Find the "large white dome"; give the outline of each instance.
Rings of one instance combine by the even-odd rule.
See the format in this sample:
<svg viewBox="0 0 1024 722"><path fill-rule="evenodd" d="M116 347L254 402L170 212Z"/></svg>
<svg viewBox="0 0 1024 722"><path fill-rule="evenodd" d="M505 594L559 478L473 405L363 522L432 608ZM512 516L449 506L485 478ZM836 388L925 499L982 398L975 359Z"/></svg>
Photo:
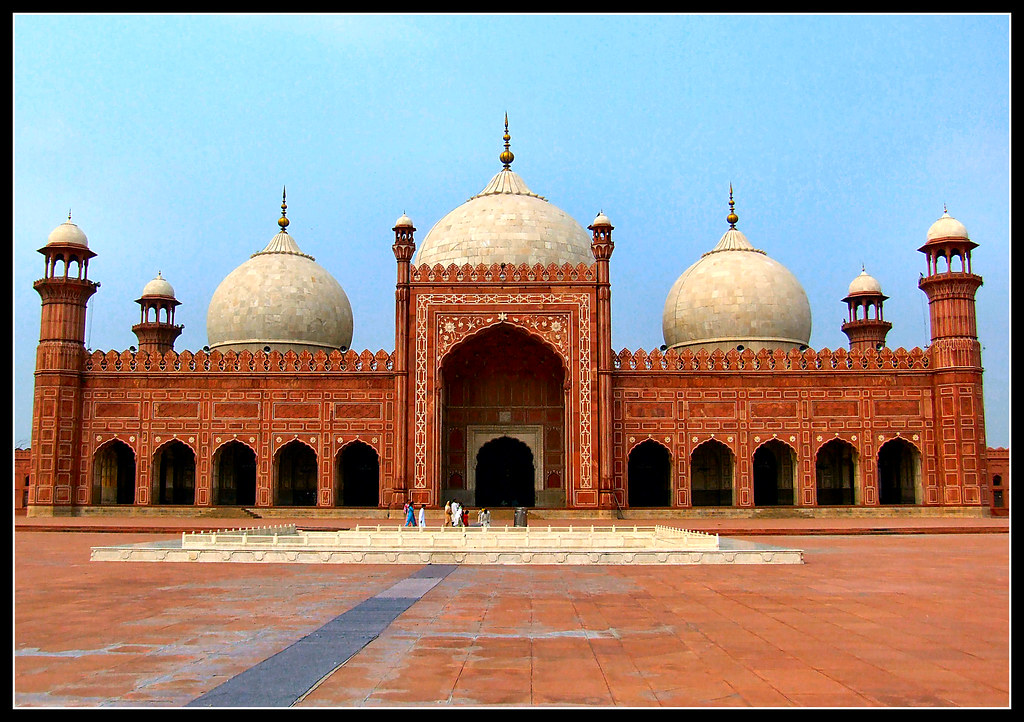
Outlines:
<svg viewBox="0 0 1024 722"><path fill-rule="evenodd" d="M280 351L330 351L349 347L352 339L353 319L350 303L343 289L334 277L301 250L283 227L288 219L282 218L282 229L267 246L229 274L214 292L207 315L207 330L211 349L223 351L259 350L267 346Z"/></svg>
<svg viewBox="0 0 1024 722"><path fill-rule="evenodd" d="M741 232L732 227L723 236L714 249L706 253L680 275L668 294L663 313L663 331L666 344L673 348L708 349L721 348L727 350L741 346L752 350L801 347L808 345L811 331L811 315L809 302L802 286L787 268L752 246Z"/></svg>
<svg viewBox="0 0 1024 722"><path fill-rule="evenodd" d="M569 215L529 189L519 175L507 168L495 175L481 192L450 212L435 224L420 244L414 264L449 265L508 263L533 265L594 264L590 235Z"/></svg>

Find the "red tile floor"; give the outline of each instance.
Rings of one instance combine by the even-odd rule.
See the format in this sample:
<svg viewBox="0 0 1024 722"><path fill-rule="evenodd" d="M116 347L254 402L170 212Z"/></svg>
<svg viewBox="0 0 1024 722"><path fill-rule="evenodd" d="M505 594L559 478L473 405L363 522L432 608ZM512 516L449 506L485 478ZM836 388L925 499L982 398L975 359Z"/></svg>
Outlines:
<svg viewBox="0 0 1024 722"><path fill-rule="evenodd" d="M427 593L376 638L300 700L298 706L478 706L869 707L1009 707L1009 520L893 521L889 534L865 534L860 520L833 522L742 521L746 539L806 551L801 566L557 567L460 567ZM164 531L176 525L210 528L210 521L126 521L129 532L52 530L115 524L113 520L22 520L14 532L14 705L20 707L181 706L405 578L419 567L257 564L89 562L90 547L175 538ZM943 533L951 525L976 533Z"/></svg>

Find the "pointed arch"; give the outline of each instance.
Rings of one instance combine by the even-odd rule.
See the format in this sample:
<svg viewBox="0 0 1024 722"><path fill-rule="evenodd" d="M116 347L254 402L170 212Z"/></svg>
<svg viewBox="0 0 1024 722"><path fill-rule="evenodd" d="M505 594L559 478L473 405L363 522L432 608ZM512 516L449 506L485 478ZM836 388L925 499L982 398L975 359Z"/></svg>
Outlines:
<svg viewBox="0 0 1024 722"><path fill-rule="evenodd" d="M796 453L792 446L777 438L773 438L762 443L755 450L752 457L754 500L754 506L786 506L793 505L795 500L794 490L797 465Z"/></svg>
<svg viewBox="0 0 1024 722"><path fill-rule="evenodd" d="M151 498L155 504L184 505L195 505L195 488L196 454L190 446L181 440L174 438L166 441L154 451L152 458L151 489Z"/></svg>
<svg viewBox="0 0 1024 722"><path fill-rule="evenodd" d="M672 486L671 482L672 458L671 451L662 443L654 439L648 439L639 443L629 451L627 465L627 498L629 507L666 507L672 505Z"/></svg>
<svg viewBox="0 0 1024 722"><path fill-rule="evenodd" d="M377 450L361 440L352 440L347 442L337 451L335 459L335 479L334 500L335 506L364 507L375 507L380 505L380 460Z"/></svg>
<svg viewBox="0 0 1024 722"><path fill-rule="evenodd" d="M727 445L716 439L707 439L693 449L690 456L691 506L735 506L734 453Z"/></svg>
<svg viewBox="0 0 1024 722"><path fill-rule="evenodd" d="M213 504L226 506L233 505L249 506L256 504L257 472L258 464L256 451L248 444L238 439L231 439L217 447L212 457L211 472L211 492Z"/></svg>
<svg viewBox="0 0 1024 722"><path fill-rule="evenodd" d="M126 505L135 503L136 466L136 455L134 449L122 440L114 438L105 442L94 451L93 462L92 503L106 505L122 504Z"/></svg>
<svg viewBox="0 0 1024 722"><path fill-rule="evenodd" d="M895 437L884 442L878 449L877 462L877 476L879 505L906 505L923 503L923 493L921 477L921 454L919 449L909 441L901 437Z"/></svg>
<svg viewBox="0 0 1024 722"><path fill-rule="evenodd" d="M817 506L846 505L860 504L859 473L859 456L855 447L849 442L837 437L824 442L818 449L815 456L816 490Z"/></svg>
<svg viewBox="0 0 1024 722"><path fill-rule="evenodd" d="M279 506L315 506L317 502L318 474L318 461L316 452L311 446L300 439L293 439L280 447L274 455L273 472L274 505Z"/></svg>

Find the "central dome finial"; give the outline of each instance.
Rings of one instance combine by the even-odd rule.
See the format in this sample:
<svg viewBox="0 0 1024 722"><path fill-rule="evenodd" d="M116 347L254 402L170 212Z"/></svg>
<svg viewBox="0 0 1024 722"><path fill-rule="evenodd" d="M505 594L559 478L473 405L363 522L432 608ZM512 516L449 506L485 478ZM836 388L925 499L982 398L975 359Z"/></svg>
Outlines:
<svg viewBox="0 0 1024 722"><path fill-rule="evenodd" d="M727 222L729 222L731 229L735 229L738 218L734 211L733 188L730 182L729 204L730 208L730 212L727 218Z"/></svg>
<svg viewBox="0 0 1024 722"><path fill-rule="evenodd" d="M287 233L286 229L290 222L289 221L286 216L287 205L286 204L286 186L283 186L281 210L282 211L282 215L278 222L282 233Z"/></svg>
<svg viewBox="0 0 1024 722"><path fill-rule="evenodd" d="M509 149L510 136L508 132L508 122L507 111L505 114L505 132L503 137L505 150L500 154L499 158L502 163L505 170L509 170L510 166L514 159L514 154Z"/></svg>

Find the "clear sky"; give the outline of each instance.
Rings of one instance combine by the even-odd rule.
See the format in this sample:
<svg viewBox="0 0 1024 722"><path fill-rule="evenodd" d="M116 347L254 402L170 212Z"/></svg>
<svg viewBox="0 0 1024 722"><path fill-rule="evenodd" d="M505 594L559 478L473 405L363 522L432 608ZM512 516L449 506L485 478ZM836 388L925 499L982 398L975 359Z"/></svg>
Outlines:
<svg viewBox="0 0 1024 722"><path fill-rule="evenodd" d="M997 15L744 16L740 15L15 15L14 20L13 442L28 445L40 300L31 285L45 270L38 250L70 211L95 252L88 275L103 285L90 301L86 346L106 351L135 345L141 289L160 271L177 292L178 351L206 346L206 310L219 281L276 235L282 186L287 186L291 236L342 284L353 305L355 350L394 349L394 221L405 211L423 238L438 219L473 195L500 169L504 113L508 113L514 165L527 184L586 227L602 209L615 225L612 264L613 348L652 349L662 345L662 304L676 278L727 230L729 183L734 185L739 227L753 244L789 268L807 290L813 315L812 348L847 346L844 295L863 265L883 286L891 349L929 344L927 297L916 286L926 260L917 250L945 204L980 246L972 254L973 270L985 278L977 296L989 446L1009 446L1009 16Z"/></svg>

